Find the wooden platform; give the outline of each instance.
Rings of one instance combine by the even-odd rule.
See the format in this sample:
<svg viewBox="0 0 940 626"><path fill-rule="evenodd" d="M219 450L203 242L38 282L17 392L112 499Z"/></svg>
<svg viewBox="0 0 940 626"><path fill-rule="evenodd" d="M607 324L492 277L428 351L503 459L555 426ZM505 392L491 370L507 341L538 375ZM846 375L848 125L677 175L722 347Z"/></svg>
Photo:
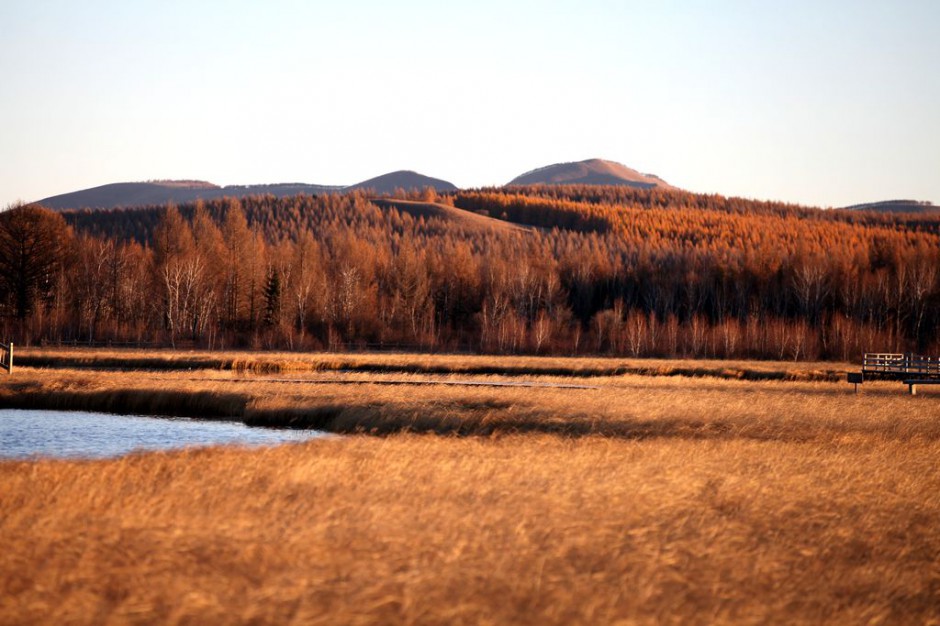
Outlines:
<svg viewBox="0 0 940 626"><path fill-rule="evenodd" d="M874 353L865 353L863 360L862 373L865 380L897 380L940 381L940 357L932 357L910 354Z"/></svg>

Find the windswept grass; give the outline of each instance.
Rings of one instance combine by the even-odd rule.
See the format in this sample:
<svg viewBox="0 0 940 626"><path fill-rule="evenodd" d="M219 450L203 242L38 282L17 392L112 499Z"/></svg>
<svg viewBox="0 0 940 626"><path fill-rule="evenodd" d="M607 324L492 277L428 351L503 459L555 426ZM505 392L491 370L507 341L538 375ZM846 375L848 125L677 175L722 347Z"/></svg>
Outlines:
<svg viewBox="0 0 940 626"><path fill-rule="evenodd" d="M0 543L0 620L9 623L142 623L459 624L756 623L933 623L940 618L939 441L888 441L877 432L848 441L798 444L782 441L659 439L632 441L594 437L575 439L526 435L494 439L422 437L346 438L254 451L227 449L136 455L113 461L0 463Z"/></svg>
<svg viewBox="0 0 940 626"><path fill-rule="evenodd" d="M229 622L321 624L940 623L940 389L911 398L897 382L866 383L858 396L848 384L813 381L753 381L715 377L602 376L589 379L595 389L437 386L433 381L519 381L519 376L301 371L276 377L228 370L121 372L21 367L13 377L0 378L0 407L68 408L158 414L186 414L381 436L349 436L261 450L215 449L134 455L109 461L1 462L0 471L0 623L206 623ZM538 383L585 381L582 377L532 376Z"/></svg>

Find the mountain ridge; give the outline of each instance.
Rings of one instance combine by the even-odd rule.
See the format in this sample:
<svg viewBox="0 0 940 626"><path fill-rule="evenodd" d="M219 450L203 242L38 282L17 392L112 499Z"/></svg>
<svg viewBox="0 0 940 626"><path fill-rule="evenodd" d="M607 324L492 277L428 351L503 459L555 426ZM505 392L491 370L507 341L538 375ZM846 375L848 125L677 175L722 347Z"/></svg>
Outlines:
<svg viewBox="0 0 940 626"><path fill-rule="evenodd" d="M397 170L345 187L344 191L371 190L381 194L392 193L397 189L421 189L430 187L439 192L458 191L458 186L445 180L429 177L411 170Z"/></svg>
<svg viewBox="0 0 940 626"><path fill-rule="evenodd" d="M389 195L400 189L411 191L429 187L440 193L459 191L458 187L447 180L430 177L412 170L397 170L349 185L327 185L303 183L285 183L220 186L204 180L152 180L141 182L117 182L47 197L36 203L55 210L112 209L164 204L171 201L180 204L229 196L241 198L251 195L270 195L281 197L303 194L343 193L360 190L373 192L378 195ZM554 185L559 184L621 185L648 189L653 188L676 189L657 176L643 173L616 162L600 159L589 159L584 161L555 163L530 170L513 179L507 186L526 184Z"/></svg>
<svg viewBox="0 0 940 626"><path fill-rule="evenodd" d="M229 196L239 198L255 195L272 195L276 197L369 191L379 196L393 194L398 190L415 191L430 187L441 194L459 191L457 186L446 180L427 176L412 170L397 170L349 185L326 185L303 183L283 183L221 186L202 180L156 180L112 183L48 197L36 203L55 210L102 209L115 209L157 205L173 202L180 204ZM680 190L655 174L643 173L614 161L599 159L556 163L528 170L502 187L530 185L600 185L621 186L646 189ZM918 213L931 214L940 212L940 207L929 202L902 199L856 204L841 209L885 213Z"/></svg>
<svg viewBox="0 0 940 626"><path fill-rule="evenodd" d="M649 189L653 188L676 189L656 175L642 173L617 162L595 158L581 161L557 163L534 169L524 173L510 181L507 186L524 185L547 185L570 184L601 185L621 185Z"/></svg>
<svg viewBox="0 0 940 626"><path fill-rule="evenodd" d="M844 210L861 211L871 211L881 213L933 213L940 212L940 206L935 205L928 201L920 201L908 199L895 199L858 204L845 207L843 207Z"/></svg>
<svg viewBox="0 0 940 626"><path fill-rule="evenodd" d="M346 186L338 186L301 183L285 183L219 186L206 181L192 180L170 180L112 183L48 197L36 203L55 210L101 209L129 208L173 202L179 204L193 202L199 199L208 200L229 196L270 195L282 197L304 194L316 195L328 193L342 193L357 190L370 190L379 195L390 194L397 189L414 190L432 186L437 192L456 191L458 187L447 181L426 176L410 170L398 170Z"/></svg>

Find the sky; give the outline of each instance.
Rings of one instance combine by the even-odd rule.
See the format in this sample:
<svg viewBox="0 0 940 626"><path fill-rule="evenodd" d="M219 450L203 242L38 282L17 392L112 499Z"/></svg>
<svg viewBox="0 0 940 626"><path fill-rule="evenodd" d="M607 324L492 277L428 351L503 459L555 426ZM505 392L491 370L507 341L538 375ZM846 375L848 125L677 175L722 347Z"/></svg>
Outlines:
<svg viewBox="0 0 940 626"><path fill-rule="evenodd" d="M888 199L940 200L940 4L937 0L699 1L566 0L380 1L0 0L0 207L109 183L161 179L200 179L223 185L289 182L346 185L397 169L411 169L467 187L503 184L525 171L553 163L599 157L617 161L691 191L824 206L839 206Z"/></svg>

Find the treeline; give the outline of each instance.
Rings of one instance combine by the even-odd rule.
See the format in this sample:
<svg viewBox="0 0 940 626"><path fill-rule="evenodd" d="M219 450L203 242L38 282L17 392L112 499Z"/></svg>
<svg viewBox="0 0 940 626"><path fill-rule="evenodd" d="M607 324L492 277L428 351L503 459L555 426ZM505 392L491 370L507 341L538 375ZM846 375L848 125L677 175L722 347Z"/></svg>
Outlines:
<svg viewBox="0 0 940 626"><path fill-rule="evenodd" d="M937 218L820 210L681 192L610 187L569 186L466 190L437 199L447 205L533 228L469 227L467 221L415 215L387 203L374 204L363 194L225 199L180 206L58 214L31 205L0 212L0 321L4 336L20 342L140 342L213 348L343 349L356 346L517 353L799 359L851 359L866 351L940 351L940 241Z"/></svg>

